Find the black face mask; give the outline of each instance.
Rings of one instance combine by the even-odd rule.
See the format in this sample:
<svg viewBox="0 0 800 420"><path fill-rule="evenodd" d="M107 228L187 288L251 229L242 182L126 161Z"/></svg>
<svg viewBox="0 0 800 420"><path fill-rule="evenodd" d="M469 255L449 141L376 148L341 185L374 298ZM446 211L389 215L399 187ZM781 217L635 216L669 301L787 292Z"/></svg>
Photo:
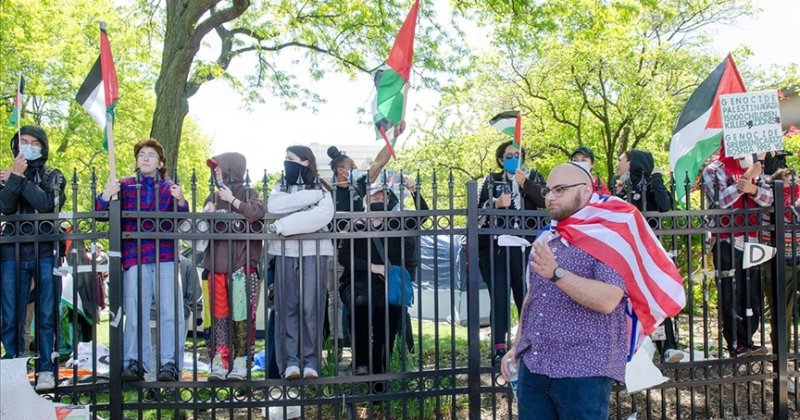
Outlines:
<svg viewBox="0 0 800 420"><path fill-rule="evenodd" d="M384 201L374 203L370 203L369 207L370 211L380 211L391 210L395 208L398 203L397 197L390 191L388 194L388 199L386 203L382 202Z"/></svg>
<svg viewBox="0 0 800 420"><path fill-rule="evenodd" d="M303 185L307 183L308 167L294 161L284 160L284 172L286 183L289 185Z"/></svg>

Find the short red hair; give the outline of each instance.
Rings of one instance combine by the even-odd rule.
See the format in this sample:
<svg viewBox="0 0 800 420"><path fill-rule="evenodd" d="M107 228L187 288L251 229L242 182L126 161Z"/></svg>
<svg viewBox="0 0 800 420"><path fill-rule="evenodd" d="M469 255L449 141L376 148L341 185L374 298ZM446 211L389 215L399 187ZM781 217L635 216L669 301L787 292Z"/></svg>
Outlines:
<svg viewBox="0 0 800 420"><path fill-rule="evenodd" d="M159 170L162 179L166 179L167 168L167 164L165 158L163 147L157 140L153 138L145 139L138 142L134 147L134 158L136 159L139 153L142 148L147 147L154 149L158 155L159 159L162 164L162 166Z"/></svg>

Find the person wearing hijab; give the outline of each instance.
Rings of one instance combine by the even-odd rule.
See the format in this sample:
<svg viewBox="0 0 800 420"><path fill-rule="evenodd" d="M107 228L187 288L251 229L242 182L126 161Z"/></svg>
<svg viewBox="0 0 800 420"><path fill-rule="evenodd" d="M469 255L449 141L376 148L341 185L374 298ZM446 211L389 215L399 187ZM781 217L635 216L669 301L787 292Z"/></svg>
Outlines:
<svg viewBox="0 0 800 420"><path fill-rule="evenodd" d="M40 356L36 360L36 391L46 391L55 388L54 372L56 368L51 357L54 350L56 317L60 300L60 283L53 276L54 262L57 258L58 242L49 241L19 243L10 242L0 247L1 290L0 295L2 322L0 329L5 358L21 357L25 351L24 341L26 320L26 308L32 283L36 283L36 321L37 335L36 346ZM58 213L64 204L66 180L60 171L46 165L49 153L48 137L42 128L32 125L23 126L10 140L10 149L14 157L12 166L0 172L0 215L43 213ZM59 224L39 223L37 232L21 223L7 222L2 226L2 235L20 235L55 234L51 229Z"/></svg>
<svg viewBox="0 0 800 420"><path fill-rule="evenodd" d="M702 172L702 183L708 209L730 209L732 214L719 216L713 223L724 227L737 228L748 226L753 227L747 232L725 232L714 235L713 249L717 271L719 294L719 309L722 320L722 331L729 351L732 357L748 356L754 354L765 354L769 351L764 347L756 345L752 338L759 326L763 308L761 271L759 267L743 269L744 254L743 249L745 241L752 242L758 241L758 226L761 222L761 215L754 213L746 215L736 210L745 209L756 209L771 206L774 200L773 191L762 175L762 164L753 160L751 156L733 157L726 154L723 142L719 159L709 164Z"/></svg>
<svg viewBox="0 0 800 420"><path fill-rule="evenodd" d="M621 182L617 187L617 196L627 200L633 204L641 211L652 211L665 212L672 209L672 200L663 180L663 175L654 165L654 160L651 153L638 150L629 150L620 155L617 164L616 173Z"/></svg>
<svg viewBox="0 0 800 420"><path fill-rule="evenodd" d="M654 160L651 153L638 150L629 150L619 156L616 171L622 182L619 186L617 195L621 198L628 200L642 212L649 211L665 212L672 209L672 199L663 181L663 175L654 165ZM676 328L672 318L666 318L654 337L659 336L663 338L653 338L664 361L670 363L676 363L690 358L688 353L678 349ZM658 227L658 219L650 219L649 223L654 230ZM663 327L663 336L659 333Z"/></svg>
<svg viewBox="0 0 800 420"><path fill-rule="evenodd" d="M207 347L212 361L212 371L208 378L209 381L236 380L246 380L248 347L252 356L255 336L255 319L260 286L260 277L257 269L263 244L261 240L238 240L218 239L205 249L201 266L207 275L212 319L210 339ZM217 190L206 198L204 212L242 215L245 220L235 219L229 224L222 220L211 224L213 230L220 233L243 232L260 232L266 209L256 190L245 184L246 158L240 153L224 153L213 157L207 163L212 169ZM250 331L247 330L247 319L250 319Z"/></svg>

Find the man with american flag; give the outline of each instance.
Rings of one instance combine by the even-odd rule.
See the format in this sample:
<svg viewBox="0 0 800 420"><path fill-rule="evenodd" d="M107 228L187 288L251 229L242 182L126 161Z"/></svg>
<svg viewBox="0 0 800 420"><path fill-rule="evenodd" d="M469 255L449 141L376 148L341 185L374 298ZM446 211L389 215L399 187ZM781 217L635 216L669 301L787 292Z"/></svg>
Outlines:
<svg viewBox="0 0 800 420"><path fill-rule="evenodd" d="M519 377L517 387L520 418L555 419L559 418L580 419L608 418L610 391L614 380L624 382L626 362L644 334L649 334L667 316L674 316L686 304L681 275L642 215L634 206L617 198L593 194L591 175L579 165L570 162L553 168L542 191L553 225L535 241L527 275L528 287L515 344L504 358L501 368L505 377L509 377L509 367L518 364Z"/></svg>

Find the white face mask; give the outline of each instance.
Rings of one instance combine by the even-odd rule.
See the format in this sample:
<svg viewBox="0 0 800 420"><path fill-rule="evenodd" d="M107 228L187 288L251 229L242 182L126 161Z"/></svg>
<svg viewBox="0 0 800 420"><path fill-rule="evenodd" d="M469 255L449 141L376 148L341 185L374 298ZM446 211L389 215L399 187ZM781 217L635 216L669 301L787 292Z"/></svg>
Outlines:
<svg viewBox="0 0 800 420"><path fill-rule="evenodd" d="M591 173L592 167L591 168L591 163L587 161L573 161L572 163L576 164L576 165L580 166L585 170L590 173Z"/></svg>
<svg viewBox="0 0 800 420"><path fill-rule="evenodd" d="M41 147L36 147L32 145L26 144L21 144L20 151L26 160L36 160L42 157Z"/></svg>

